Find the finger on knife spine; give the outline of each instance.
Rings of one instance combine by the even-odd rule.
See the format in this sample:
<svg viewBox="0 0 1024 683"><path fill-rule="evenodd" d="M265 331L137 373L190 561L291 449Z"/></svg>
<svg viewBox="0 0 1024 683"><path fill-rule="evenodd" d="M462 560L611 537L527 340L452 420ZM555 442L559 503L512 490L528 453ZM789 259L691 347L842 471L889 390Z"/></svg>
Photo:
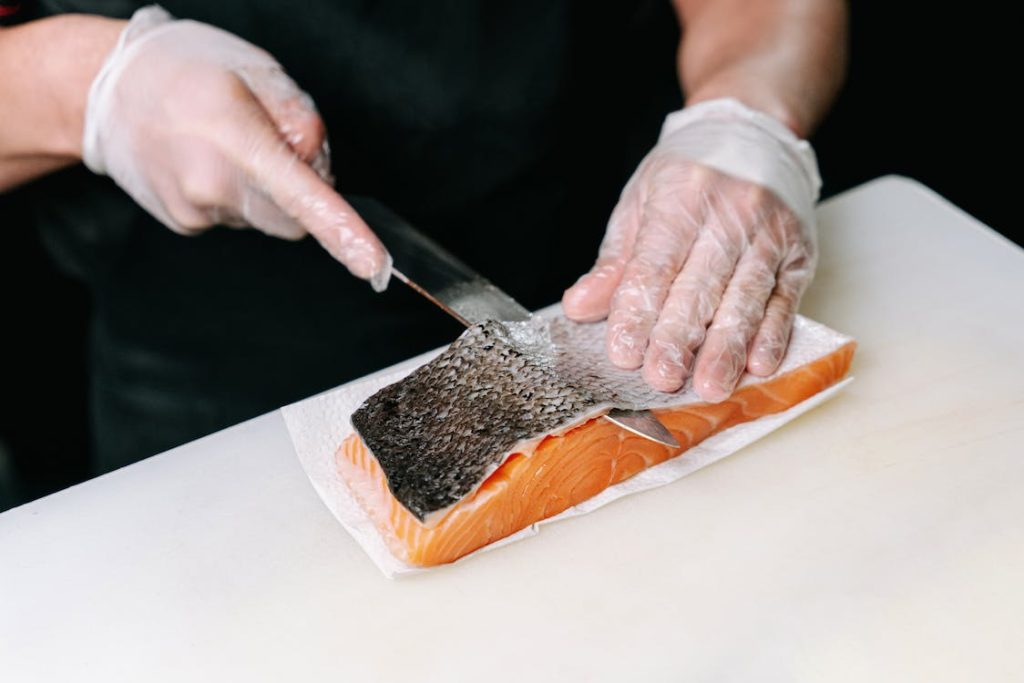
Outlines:
<svg viewBox="0 0 1024 683"><path fill-rule="evenodd" d="M264 153L250 156L254 161L249 171L277 206L294 219L306 230L336 259L343 264L356 276L369 281L375 290L380 291L384 289L390 276L391 259L383 245L353 208L309 166L299 161L290 147L273 132L268 132L272 139L263 141Z"/></svg>

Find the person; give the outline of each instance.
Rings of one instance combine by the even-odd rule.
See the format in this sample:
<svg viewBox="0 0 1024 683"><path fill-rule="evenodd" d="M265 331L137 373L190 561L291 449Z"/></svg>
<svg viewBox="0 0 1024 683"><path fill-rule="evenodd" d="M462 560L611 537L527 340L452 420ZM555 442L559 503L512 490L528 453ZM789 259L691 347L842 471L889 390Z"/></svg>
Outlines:
<svg viewBox="0 0 1024 683"><path fill-rule="evenodd" d="M33 214L57 263L87 283L93 300L90 355L93 450L99 472L117 467L452 340L459 328L403 288L389 287L390 255L356 210L359 196L376 198L430 234L523 303L536 308L561 298L566 315L581 322L608 320L608 357L663 391L677 391L689 381L705 401L725 399L745 371L770 375L782 359L797 306L817 261L812 209L820 182L806 138L825 114L844 79L847 9L841 0L714 0L486 3L350 2L258 3L167 0L162 8L126 1L21 2L17 24L0 30L0 191L32 182Z"/></svg>

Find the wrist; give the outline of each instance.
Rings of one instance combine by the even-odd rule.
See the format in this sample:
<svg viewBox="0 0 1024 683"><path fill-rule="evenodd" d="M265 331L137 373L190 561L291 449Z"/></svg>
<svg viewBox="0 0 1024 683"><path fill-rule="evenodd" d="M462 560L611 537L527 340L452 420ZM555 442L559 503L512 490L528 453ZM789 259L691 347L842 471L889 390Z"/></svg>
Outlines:
<svg viewBox="0 0 1024 683"><path fill-rule="evenodd" d="M709 101L730 98L734 99L752 109L771 116L791 131L799 138L803 139L807 137L811 127L807 116L796 107L781 97L777 91L765 91L761 88L743 87L730 83L715 82L707 84L686 97L686 105L690 106Z"/></svg>
<svg viewBox="0 0 1024 683"><path fill-rule="evenodd" d="M47 55L41 64L42 80L46 85L46 95L51 101L56 117L51 123L50 135L43 142L47 148L44 152L50 156L77 160L81 158L85 112L91 85L107 57L117 43L126 21L86 15L66 15L42 21L54 22L45 35L47 43L61 48Z"/></svg>
<svg viewBox="0 0 1024 683"><path fill-rule="evenodd" d="M814 226L813 210L819 194L821 182L813 149L807 141L799 139L795 133L776 118L730 97L694 103L666 116L659 139L658 146L688 160L771 190L806 227Z"/></svg>
<svg viewBox="0 0 1024 683"><path fill-rule="evenodd" d="M159 5L148 5L137 10L127 22L123 22L113 45L104 55L89 84L82 106L81 125L78 129L79 151L80 157L87 168L98 174L108 173L105 147L113 141L104 138L104 134L118 136L120 132L102 124L110 117L112 109L116 110L118 82L148 38L152 38L155 29L163 28L175 22L174 18Z"/></svg>

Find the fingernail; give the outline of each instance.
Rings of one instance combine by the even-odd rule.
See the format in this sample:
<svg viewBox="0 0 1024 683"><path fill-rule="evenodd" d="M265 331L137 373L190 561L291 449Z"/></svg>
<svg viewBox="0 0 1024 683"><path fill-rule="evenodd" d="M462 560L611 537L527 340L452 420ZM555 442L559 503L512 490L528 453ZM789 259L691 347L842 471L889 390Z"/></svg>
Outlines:
<svg viewBox="0 0 1024 683"><path fill-rule="evenodd" d="M382 265L369 279L370 285L375 292L380 293L386 290L389 283L392 271L393 260L390 254L388 253Z"/></svg>
<svg viewBox="0 0 1024 683"><path fill-rule="evenodd" d="M608 346L608 355L613 364L623 369L635 369L641 366L643 356L638 339L626 332L617 332L613 331Z"/></svg>
<svg viewBox="0 0 1024 683"><path fill-rule="evenodd" d="M773 346L759 345L752 351L750 362L750 366L752 371L759 374L770 374L776 370L780 362L780 353L777 347Z"/></svg>
<svg viewBox="0 0 1024 683"><path fill-rule="evenodd" d="M678 375L682 372L682 365L676 362L662 359L664 360L659 361L656 368L658 375L664 378L674 377Z"/></svg>
<svg viewBox="0 0 1024 683"><path fill-rule="evenodd" d="M392 258L381 246L362 238L355 238L341 243L337 248L336 258L348 267L351 273L357 277L369 281L375 291L380 292L385 289L390 278L392 266Z"/></svg>
<svg viewBox="0 0 1024 683"><path fill-rule="evenodd" d="M725 389L719 384L710 380L704 380L695 385L695 389L700 398L709 403L718 403L728 398L731 392Z"/></svg>
<svg viewBox="0 0 1024 683"><path fill-rule="evenodd" d="M662 359L655 362L652 370L645 372L645 378L651 386L660 391L667 392L674 392L678 390L682 387L686 373L682 365L667 359Z"/></svg>
<svg viewBox="0 0 1024 683"><path fill-rule="evenodd" d="M565 291L562 300L563 311L567 317L578 322L595 322L604 318L607 313L606 308L602 308L599 301L594 301L595 297L585 284L581 286L579 282Z"/></svg>
<svg viewBox="0 0 1024 683"><path fill-rule="evenodd" d="M579 307L580 301L585 297L586 291L585 287L580 286L583 279L582 276L578 281L566 289L563 294L562 300L563 306L569 315L570 311L575 312Z"/></svg>
<svg viewBox="0 0 1024 683"><path fill-rule="evenodd" d="M621 332L615 336L614 345L616 351L621 354L633 354L638 350L639 344L639 340L633 334L626 332Z"/></svg>

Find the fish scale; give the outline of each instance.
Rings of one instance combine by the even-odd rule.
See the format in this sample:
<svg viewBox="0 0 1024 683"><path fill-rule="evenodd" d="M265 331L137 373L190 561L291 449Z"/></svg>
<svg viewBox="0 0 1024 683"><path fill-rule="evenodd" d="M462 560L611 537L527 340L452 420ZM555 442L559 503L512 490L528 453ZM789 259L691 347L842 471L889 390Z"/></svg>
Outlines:
<svg viewBox="0 0 1024 683"><path fill-rule="evenodd" d="M637 372L618 369L604 355L605 323L578 324L561 317L535 317L519 322L486 321L470 327L440 355L399 382L387 386L368 398L351 417L353 426L381 466L393 496L421 522L427 522L473 492L513 452L549 434L556 433L615 408L636 409L678 404L681 395L656 392L646 385Z"/></svg>

